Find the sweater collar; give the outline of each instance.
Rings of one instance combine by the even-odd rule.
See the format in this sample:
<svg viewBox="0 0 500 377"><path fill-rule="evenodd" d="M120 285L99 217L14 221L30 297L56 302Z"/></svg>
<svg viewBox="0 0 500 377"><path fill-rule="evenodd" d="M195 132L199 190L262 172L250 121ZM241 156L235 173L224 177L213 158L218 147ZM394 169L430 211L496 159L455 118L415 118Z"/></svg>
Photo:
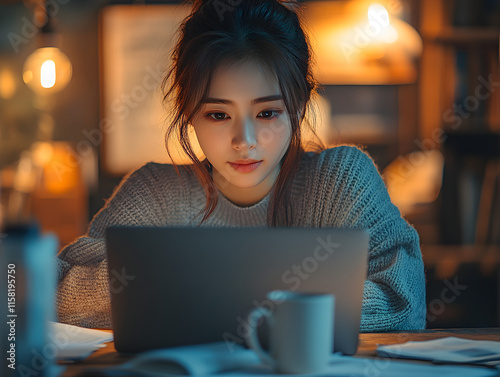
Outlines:
<svg viewBox="0 0 500 377"><path fill-rule="evenodd" d="M270 190L268 194L258 202L248 206L240 206L236 204L231 201L223 194L219 191L219 200L227 207L229 207L234 210L243 211L251 211L256 210L262 208L267 208L267 206L272 190Z"/></svg>

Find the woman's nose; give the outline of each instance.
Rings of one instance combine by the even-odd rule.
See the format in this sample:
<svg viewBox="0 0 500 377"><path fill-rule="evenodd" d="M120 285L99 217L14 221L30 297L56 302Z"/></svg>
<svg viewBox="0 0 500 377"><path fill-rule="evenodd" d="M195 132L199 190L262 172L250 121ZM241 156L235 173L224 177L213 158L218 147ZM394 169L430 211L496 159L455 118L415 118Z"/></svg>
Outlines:
<svg viewBox="0 0 500 377"><path fill-rule="evenodd" d="M233 148L240 150L253 149L256 145L256 138L254 125L252 121L247 118L235 124L235 130L232 142Z"/></svg>

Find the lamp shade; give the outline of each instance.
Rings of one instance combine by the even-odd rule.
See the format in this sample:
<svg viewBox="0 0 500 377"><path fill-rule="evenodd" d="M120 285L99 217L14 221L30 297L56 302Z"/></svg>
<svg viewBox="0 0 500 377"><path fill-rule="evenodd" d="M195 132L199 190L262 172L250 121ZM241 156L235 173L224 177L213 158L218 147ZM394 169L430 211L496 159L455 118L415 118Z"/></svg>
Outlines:
<svg viewBox="0 0 500 377"><path fill-rule="evenodd" d="M369 85L398 84L411 83L415 81L417 73L415 62L422 52L423 44L422 39L416 30L409 24L389 12L391 2L387 1L373 2L369 0L351 0L349 1L310 1L305 4L304 20L312 37L312 45L316 58L316 76L321 83L326 85L339 84L351 85L356 84Z"/></svg>
<svg viewBox="0 0 500 377"><path fill-rule="evenodd" d="M43 95L57 92L65 88L72 76L72 68L71 63L67 56L56 47L44 47L36 50L27 58L23 70L23 80L35 93Z"/></svg>

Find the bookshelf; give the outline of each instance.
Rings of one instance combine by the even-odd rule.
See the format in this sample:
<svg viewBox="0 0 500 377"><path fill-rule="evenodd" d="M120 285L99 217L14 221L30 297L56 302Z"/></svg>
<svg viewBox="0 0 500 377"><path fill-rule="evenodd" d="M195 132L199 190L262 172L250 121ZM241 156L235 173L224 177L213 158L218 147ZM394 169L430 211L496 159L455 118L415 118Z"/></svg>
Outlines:
<svg viewBox="0 0 500 377"><path fill-rule="evenodd" d="M425 148L441 149L445 159L442 189L438 201L442 242L448 244L500 243L500 222L496 214L500 209L500 72L499 66L500 28L500 3L495 1L433 0L421 0L420 5L420 17L419 30L425 43L419 73L419 136Z"/></svg>
<svg viewBox="0 0 500 377"><path fill-rule="evenodd" d="M436 129L455 130L459 129L476 130L480 128L493 131L500 131L500 86L488 89L485 82L500 82L499 61L500 9L498 2L477 1L468 3L458 0L422 0L420 4L420 32L424 41L424 47L419 75L419 109L420 119L419 123L420 137L424 139L436 139L433 135ZM476 15L482 12L491 13L490 17ZM467 11L471 13L470 19L462 14ZM433 140L439 148L440 140ZM481 7L479 9L471 10L471 7ZM490 8L485 8L491 2Z"/></svg>

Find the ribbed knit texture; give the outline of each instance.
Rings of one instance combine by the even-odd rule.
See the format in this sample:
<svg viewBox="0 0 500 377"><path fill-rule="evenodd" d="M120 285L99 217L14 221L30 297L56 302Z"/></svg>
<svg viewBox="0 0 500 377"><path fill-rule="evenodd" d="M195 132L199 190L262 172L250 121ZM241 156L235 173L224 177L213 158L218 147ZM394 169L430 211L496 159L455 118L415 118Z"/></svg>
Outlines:
<svg viewBox="0 0 500 377"><path fill-rule="evenodd" d="M391 202L384 183L371 158L357 147L339 146L316 154L309 152L304 155L298 172L292 184L293 226L302 227L366 228L370 236L367 278L364 288L360 332L368 332L420 329L425 328L426 305L425 300L425 278L418 234L400 214L399 210ZM104 237L105 228L111 224L155 226L173 225L196 226L201 219L201 215L194 220L195 215L205 206L205 192L196 177L180 169L183 179L179 178L173 166L150 162L125 177L105 205L94 217L86 234L64 248L57 258L58 268L57 310L59 322L88 327L111 327L108 276ZM240 208L219 192L219 202L214 212L202 226L240 227L255 226L266 226L267 212L270 194L254 205Z"/></svg>

